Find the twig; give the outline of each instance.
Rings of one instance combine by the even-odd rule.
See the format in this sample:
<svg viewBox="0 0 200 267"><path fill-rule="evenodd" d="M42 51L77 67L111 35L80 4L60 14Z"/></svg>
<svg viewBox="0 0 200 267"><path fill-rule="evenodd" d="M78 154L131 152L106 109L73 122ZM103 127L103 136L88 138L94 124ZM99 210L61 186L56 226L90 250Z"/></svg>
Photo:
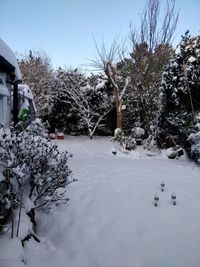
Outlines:
<svg viewBox="0 0 200 267"><path fill-rule="evenodd" d="M23 194L23 186L21 189L20 203L19 215L17 229L17 236L18 238L19 230L20 223L21 217L22 204Z"/></svg>

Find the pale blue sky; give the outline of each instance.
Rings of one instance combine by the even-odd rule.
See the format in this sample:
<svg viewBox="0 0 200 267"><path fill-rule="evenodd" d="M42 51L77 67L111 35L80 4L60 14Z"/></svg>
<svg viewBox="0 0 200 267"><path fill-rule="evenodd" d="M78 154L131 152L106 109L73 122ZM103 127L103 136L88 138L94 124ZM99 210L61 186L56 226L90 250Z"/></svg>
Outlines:
<svg viewBox="0 0 200 267"><path fill-rule="evenodd" d="M128 35L130 21L135 26L139 25L141 14L146 0L56 0L0 0L0 8L1 12L0 21L0 36L10 47L15 52L22 53L31 49L42 49L47 52L51 59L54 67L66 65L67 66L71 65L75 67L87 63L93 56L95 51L93 38L93 34L99 43L103 36L105 41L108 45L116 36L120 34L121 39ZM179 21L174 43L178 43L180 36L184 33L186 29L189 29L192 35L200 34L200 0L176 0L176 6L180 11Z"/></svg>

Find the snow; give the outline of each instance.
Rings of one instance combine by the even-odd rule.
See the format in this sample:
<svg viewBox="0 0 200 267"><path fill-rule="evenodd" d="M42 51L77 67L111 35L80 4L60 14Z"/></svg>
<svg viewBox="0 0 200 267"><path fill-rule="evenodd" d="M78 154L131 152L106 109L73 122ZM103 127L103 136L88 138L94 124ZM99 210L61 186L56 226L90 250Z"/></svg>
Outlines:
<svg viewBox="0 0 200 267"><path fill-rule="evenodd" d="M20 222L19 233L18 235L20 240L22 240L28 236L26 235L28 235L32 233L32 222L31 224L30 219L23 210L22 210ZM15 227L17 227L17 225L18 221L15 222Z"/></svg>
<svg viewBox="0 0 200 267"><path fill-rule="evenodd" d="M192 63L196 61L196 58L192 56L190 56L188 60L188 62Z"/></svg>
<svg viewBox="0 0 200 267"><path fill-rule="evenodd" d="M92 141L85 137L66 137L65 139L56 141L61 150L68 150L74 154L70 166L74 173L74 178L79 178L78 182L72 184L66 191L70 198L69 204L55 207L50 214L43 214L38 221L38 235L41 239L40 244L32 240L26 242L25 249L27 267L41 266L74 267L109 267L113 266L138 267L153 267L157 266L168 267L199 267L200 257L200 208L199 204L200 198L200 170L192 163L185 158L178 160L167 159L166 153L157 154L153 157L148 157L147 153L141 148L133 153L125 154L120 152L115 155L111 153L113 144L105 138L96 138ZM173 206L171 195L176 191L177 205ZM158 207L154 206L154 194L159 196ZM161 193L161 182L165 182L165 190Z"/></svg>
<svg viewBox="0 0 200 267"><path fill-rule="evenodd" d="M97 83L96 90L97 90L106 88L105 87L105 85L107 81L105 81L107 80L103 81L98 84Z"/></svg>
<svg viewBox="0 0 200 267"><path fill-rule="evenodd" d="M33 100L33 95L31 90L29 86L25 84L21 84L19 85L18 86L19 94L29 99Z"/></svg>
<svg viewBox="0 0 200 267"><path fill-rule="evenodd" d="M132 133L133 133L135 137L140 138L144 136L145 132L146 131L142 128L140 127L136 127L132 129Z"/></svg>
<svg viewBox="0 0 200 267"><path fill-rule="evenodd" d="M20 111L24 109L29 109L30 105L28 100L26 98L23 103L22 103L20 107Z"/></svg>
<svg viewBox="0 0 200 267"><path fill-rule="evenodd" d="M121 110L126 110L126 105L122 105Z"/></svg>
<svg viewBox="0 0 200 267"><path fill-rule="evenodd" d="M35 206L33 202L29 197L28 195L24 197L24 202L23 200L24 204L24 208L26 212L27 213L31 211L31 208L32 210Z"/></svg>
<svg viewBox="0 0 200 267"><path fill-rule="evenodd" d="M115 136L121 133L123 131L119 128L116 128L114 132L114 136Z"/></svg>
<svg viewBox="0 0 200 267"><path fill-rule="evenodd" d="M17 60L13 52L12 51L4 41L0 38L0 55L6 59L9 63L15 67L15 76L16 74L15 80L22 80L22 77L19 67Z"/></svg>
<svg viewBox="0 0 200 267"><path fill-rule="evenodd" d="M24 252L21 245L21 241L19 239L15 238L11 239L8 233L4 233L4 234L0 236L1 241L0 244L0 267L20 267L24 266L24 265L22 261L24 260Z"/></svg>

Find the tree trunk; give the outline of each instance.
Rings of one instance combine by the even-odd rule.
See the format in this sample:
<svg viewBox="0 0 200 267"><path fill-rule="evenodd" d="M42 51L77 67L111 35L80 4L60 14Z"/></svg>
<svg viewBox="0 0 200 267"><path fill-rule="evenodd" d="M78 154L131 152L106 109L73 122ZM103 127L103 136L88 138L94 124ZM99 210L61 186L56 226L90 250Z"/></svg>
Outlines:
<svg viewBox="0 0 200 267"><path fill-rule="evenodd" d="M19 234L19 230L21 218L22 205L23 199L23 188L21 188L20 204L19 213L18 219L17 230L17 238Z"/></svg>
<svg viewBox="0 0 200 267"><path fill-rule="evenodd" d="M118 128L122 129L122 117L121 108L122 104L120 100L119 101L118 91L117 93L117 88L114 88L113 86L113 94L115 98L116 116L117 114L116 119L116 128Z"/></svg>
<svg viewBox="0 0 200 267"><path fill-rule="evenodd" d="M117 119L116 124L116 128L118 128L122 129L122 117L121 108L121 104L120 102L118 108L116 105Z"/></svg>
<svg viewBox="0 0 200 267"><path fill-rule="evenodd" d="M119 94L119 89L116 80L116 71L112 64L109 61L107 64L107 68L105 72L113 88L113 95L115 99L116 115L117 115L116 128L118 128L122 129L122 120L121 107L122 105Z"/></svg>
<svg viewBox="0 0 200 267"><path fill-rule="evenodd" d="M27 214L30 218L31 223L33 224L33 229L36 234L36 229L37 231L36 226L35 214L35 210L33 207Z"/></svg>
<svg viewBox="0 0 200 267"><path fill-rule="evenodd" d="M88 128L89 136L90 140L94 139L93 138L93 132L91 128Z"/></svg>

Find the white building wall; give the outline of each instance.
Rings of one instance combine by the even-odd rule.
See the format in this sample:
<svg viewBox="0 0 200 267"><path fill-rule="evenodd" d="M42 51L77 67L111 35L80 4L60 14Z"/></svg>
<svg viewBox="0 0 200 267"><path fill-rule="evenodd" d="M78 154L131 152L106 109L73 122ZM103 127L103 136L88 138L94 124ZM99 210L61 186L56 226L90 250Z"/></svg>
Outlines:
<svg viewBox="0 0 200 267"><path fill-rule="evenodd" d="M5 86L7 87L9 92L10 92L10 96L9 97L1 96L0 94L0 123L4 125L6 127L8 127L11 121L11 85L7 83L6 82L7 78L7 74L3 73L0 73L0 77L3 81Z"/></svg>
<svg viewBox="0 0 200 267"><path fill-rule="evenodd" d="M3 124L3 109L4 103L3 105L4 100L3 102L3 98L0 94L0 124Z"/></svg>

